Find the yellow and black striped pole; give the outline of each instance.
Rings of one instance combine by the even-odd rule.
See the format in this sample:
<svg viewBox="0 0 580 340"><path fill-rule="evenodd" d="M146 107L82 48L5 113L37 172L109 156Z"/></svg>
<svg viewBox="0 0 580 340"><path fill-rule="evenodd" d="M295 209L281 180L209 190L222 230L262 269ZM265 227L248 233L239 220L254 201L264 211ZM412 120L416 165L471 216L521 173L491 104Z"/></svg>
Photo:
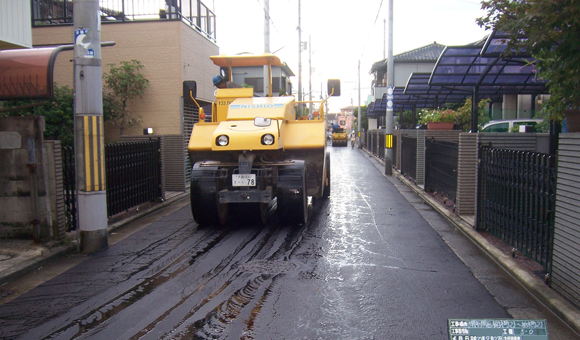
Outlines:
<svg viewBox="0 0 580 340"><path fill-rule="evenodd" d="M87 192L100 191L105 190L105 176L103 134L103 117L98 115L88 115L82 116L83 138L83 143L84 173L84 182L82 186Z"/></svg>
<svg viewBox="0 0 580 340"><path fill-rule="evenodd" d="M75 121L75 157L77 180L78 219L79 227L80 251L86 253L92 253L108 247L108 230L106 196L106 182L104 158L104 139L103 124L100 25L99 0L73 0L74 10L74 53Z"/></svg>

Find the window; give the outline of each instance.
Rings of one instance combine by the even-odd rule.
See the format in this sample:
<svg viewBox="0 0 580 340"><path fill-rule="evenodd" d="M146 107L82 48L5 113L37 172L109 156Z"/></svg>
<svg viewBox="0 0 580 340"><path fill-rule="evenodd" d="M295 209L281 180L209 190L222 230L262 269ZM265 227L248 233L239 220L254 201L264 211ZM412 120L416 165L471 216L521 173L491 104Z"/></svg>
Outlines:
<svg viewBox="0 0 580 340"><path fill-rule="evenodd" d="M263 78L259 77L248 77L244 79L244 83L253 87L254 89L254 93L258 92L262 92L264 91Z"/></svg>
<svg viewBox="0 0 580 340"><path fill-rule="evenodd" d="M487 127L482 131L484 132L508 132L509 130L509 123L507 122L503 123L500 123L491 125Z"/></svg>

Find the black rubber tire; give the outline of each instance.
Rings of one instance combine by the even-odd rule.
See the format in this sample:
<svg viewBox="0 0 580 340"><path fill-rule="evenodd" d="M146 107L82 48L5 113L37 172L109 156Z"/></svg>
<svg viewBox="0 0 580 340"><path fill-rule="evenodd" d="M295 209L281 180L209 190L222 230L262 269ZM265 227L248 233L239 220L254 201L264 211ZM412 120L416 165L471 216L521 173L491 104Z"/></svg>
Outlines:
<svg viewBox="0 0 580 340"><path fill-rule="evenodd" d="M190 197L191 209L193 218L198 225L202 226L217 225L218 223L218 214L216 198L217 195L215 182L205 181L197 181L192 179L190 190Z"/></svg>
<svg viewBox="0 0 580 340"><path fill-rule="evenodd" d="M325 157L326 169L326 173L323 193L322 198L326 199L330 197L331 187L331 181L330 154L331 153L327 152Z"/></svg>
<svg viewBox="0 0 580 340"><path fill-rule="evenodd" d="M279 170L279 178L277 186L277 206L279 222L283 223L298 224L306 224L308 217L308 198L307 175L306 168L303 161L296 161L295 165L289 166ZM298 189L298 196L291 192ZM291 178L284 178L287 174L292 174Z"/></svg>
<svg viewBox="0 0 580 340"><path fill-rule="evenodd" d="M195 222L200 226L223 225L228 222L229 213L228 204L219 204L219 180L212 177L213 172L218 168L205 168L201 170L194 165L192 172L190 191L190 200L192 215Z"/></svg>

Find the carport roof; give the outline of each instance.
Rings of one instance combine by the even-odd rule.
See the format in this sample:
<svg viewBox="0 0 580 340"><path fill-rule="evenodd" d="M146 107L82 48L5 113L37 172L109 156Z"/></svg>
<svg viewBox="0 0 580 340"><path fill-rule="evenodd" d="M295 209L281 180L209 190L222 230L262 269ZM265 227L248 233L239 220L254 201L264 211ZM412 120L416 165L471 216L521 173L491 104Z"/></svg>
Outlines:
<svg viewBox="0 0 580 340"><path fill-rule="evenodd" d="M472 91L475 86L481 95L526 94L535 94L546 93L546 82L536 78L534 66L529 63L531 59L518 56L513 57L487 56L482 56L482 49L489 44L482 46L450 46L446 47L436 64L429 80L429 85L437 85L459 90L465 90ZM491 34L487 41L493 38Z"/></svg>

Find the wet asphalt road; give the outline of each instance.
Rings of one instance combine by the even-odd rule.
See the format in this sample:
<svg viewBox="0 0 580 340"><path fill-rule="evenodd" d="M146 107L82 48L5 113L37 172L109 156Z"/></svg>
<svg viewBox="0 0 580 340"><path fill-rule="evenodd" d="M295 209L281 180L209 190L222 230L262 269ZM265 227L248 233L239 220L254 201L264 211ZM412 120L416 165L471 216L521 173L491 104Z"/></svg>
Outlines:
<svg viewBox="0 0 580 340"><path fill-rule="evenodd" d="M364 153L350 148L331 148L332 187L330 200L313 201L309 224L304 226L276 225L275 218L265 227L254 224L242 209L232 225L221 228L198 228L192 220L189 205L183 203L181 208L119 241L107 250L90 256L75 254L70 256L83 257L74 267L0 307L0 338L53 339L447 339L447 318L521 318L548 319L551 339L572 339L576 337L541 307L504 273L418 197L395 179L383 177L380 166Z"/></svg>

